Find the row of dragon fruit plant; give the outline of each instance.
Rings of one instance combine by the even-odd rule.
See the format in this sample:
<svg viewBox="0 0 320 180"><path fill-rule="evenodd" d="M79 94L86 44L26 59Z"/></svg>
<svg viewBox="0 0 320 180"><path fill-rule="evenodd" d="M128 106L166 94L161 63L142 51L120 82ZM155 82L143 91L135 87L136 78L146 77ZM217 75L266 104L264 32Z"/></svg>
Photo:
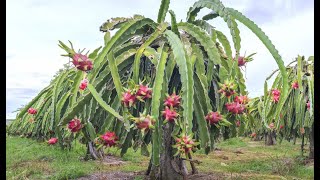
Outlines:
<svg viewBox="0 0 320 180"><path fill-rule="evenodd" d="M67 52L64 56L71 58L75 68L65 68L52 80L51 84L40 92L31 102L21 109L15 120L8 128L8 133L22 135L41 140L52 138L48 141L51 145L57 143L63 148L71 148L75 139L88 146L87 158L103 158L103 147L118 146L121 150L121 155L125 154L130 147L137 151L140 147L142 155L150 156L150 164L147 172L152 177L158 177L162 179L177 179L187 176L186 161L191 163L192 173L197 172L192 160L192 153L198 149L204 149L205 153L209 153L214 147L214 143L220 128L228 126L233 129L240 122L247 123L250 109L244 79L240 67L252 59L252 55L245 57L239 56L241 39L236 20L248 27L265 45L272 55L279 67L283 84L278 106L272 117L278 117L287 96L289 87L288 78L285 67L280 55L266 35L257 25L235 9L225 7L219 0L199 0L190 8L187 14L187 21L177 23L174 12L169 9L170 0L162 0L157 21L138 15L129 18L119 17L110 19L101 26L100 30L105 33L104 40L105 44L90 53L76 52L71 42L69 47L60 41L59 46ZM229 28L233 43L234 53L228 40L224 34L209 24L207 20L213 20L218 17L223 18ZM198 12L205 7L213 12L196 20ZM163 22L168 12L171 16L171 23ZM111 37L109 32L116 29L116 33ZM150 143L152 148L151 154L147 148Z"/></svg>
<svg viewBox="0 0 320 180"><path fill-rule="evenodd" d="M295 60L289 63L286 67L288 78L287 84L291 84L291 88L287 90L287 95L285 98L285 104L280 111L279 116L273 116L273 114L278 107L281 93L284 93L282 79L282 74L277 74L271 88L268 90L268 81L279 71L277 70L273 71L270 76L266 78L264 89L264 95L260 97L257 97L251 100L252 107L249 118L248 125L253 133L251 136L257 137L260 135L265 136L265 143L268 145L272 145L276 143L276 135L278 135L280 142L284 139L290 141L292 138L295 145L297 136L298 137L302 138L301 149L301 156L304 152L305 137L309 142L309 158L314 158L314 113L314 57L310 56L307 60L304 56L298 56Z"/></svg>

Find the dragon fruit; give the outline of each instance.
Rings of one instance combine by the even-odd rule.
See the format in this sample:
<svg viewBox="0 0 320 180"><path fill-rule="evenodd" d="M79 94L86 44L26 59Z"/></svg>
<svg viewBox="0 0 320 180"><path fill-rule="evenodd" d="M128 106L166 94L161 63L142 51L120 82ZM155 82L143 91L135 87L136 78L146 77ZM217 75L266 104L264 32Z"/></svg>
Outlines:
<svg viewBox="0 0 320 180"><path fill-rule="evenodd" d="M291 86L292 86L293 89L298 89L299 87L299 85L297 81L296 81L294 82L293 82Z"/></svg>
<svg viewBox="0 0 320 180"><path fill-rule="evenodd" d="M143 99L141 100L147 99L153 97L151 96L152 92L151 88L147 87L149 86L145 86L141 84L140 83L139 88L137 91L136 95L138 99Z"/></svg>
<svg viewBox="0 0 320 180"><path fill-rule="evenodd" d="M81 121L79 119L75 118L71 120L68 124L68 129L72 131L70 132L76 132L80 131L80 130L82 127Z"/></svg>
<svg viewBox="0 0 320 180"><path fill-rule="evenodd" d="M86 89L88 84L88 80L87 79L83 79L85 80L82 80L80 84L79 89L84 90Z"/></svg>
<svg viewBox="0 0 320 180"><path fill-rule="evenodd" d="M103 140L103 144L106 146L107 146L111 147L116 145L118 138L115 133L116 132L106 132L106 133L100 136L101 140Z"/></svg>
<svg viewBox="0 0 320 180"><path fill-rule="evenodd" d="M246 96L236 96L234 100L234 102L236 102L240 104L247 104L249 102L249 98Z"/></svg>
<svg viewBox="0 0 320 180"><path fill-rule="evenodd" d="M241 56L239 56L238 59L238 66L240 67L245 65L246 63L245 57Z"/></svg>
<svg viewBox="0 0 320 180"><path fill-rule="evenodd" d="M173 109L171 109L167 106L166 106L164 111L162 111L163 117L164 117L166 121L173 122L175 121L178 116L178 113Z"/></svg>
<svg viewBox="0 0 320 180"><path fill-rule="evenodd" d="M310 110L310 101L308 101L306 105L307 106L307 110Z"/></svg>
<svg viewBox="0 0 320 180"><path fill-rule="evenodd" d="M136 118L132 118L130 119L134 120L137 127L137 128L142 130L143 131L148 131L149 129L153 129L154 127L153 125L155 124L155 120L152 116L148 115L145 115L140 113L140 117Z"/></svg>
<svg viewBox="0 0 320 180"><path fill-rule="evenodd" d="M280 129L283 129L284 127L284 125L280 125Z"/></svg>
<svg viewBox="0 0 320 180"><path fill-rule="evenodd" d="M257 53L254 53L246 57L242 56L238 56L238 66L240 67L245 66L246 63L251 61L254 59L250 56L252 56ZM235 58L232 59L235 60Z"/></svg>
<svg viewBox="0 0 320 180"><path fill-rule="evenodd" d="M239 127L240 127L241 123L241 121L239 120L236 121L236 126Z"/></svg>
<svg viewBox="0 0 320 180"><path fill-rule="evenodd" d="M272 95L275 96L280 96L280 92L281 94L280 90L276 89L273 89L272 91Z"/></svg>
<svg viewBox="0 0 320 180"><path fill-rule="evenodd" d="M280 96L280 91L277 89L275 89L271 91L272 95L273 95L272 98L273 102L278 103Z"/></svg>
<svg viewBox="0 0 320 180"><path fill-rule="evenodd" d="M190 136L182 135L182 136L175 139L176 143L173 147L178 149L177 153L174 155L183 154L187 154L192 151L192 149L199 143L197 143L193 140L192 139Z"/></svg>
<svg viewBox="0 0 320 180"><path fill-rule="evenodd" d="M221 84L219 83L221 89L217 92L224 94L222 95L228 98L230 98L233 94L237 93L235 92L236 86L236 84L231 80L227 80L223 83L225 84Z"/></svg>
<svg viewBox="0 0 320 180"><path fill-rule="evenodd" d="M127 92L123 93L122 99L122 103L123 103L125 107L129 107L133 106L136 100L136 95L130 92L132 91L128 90Z"/></svg>
<svg viewBox="0 0 320 180"><path fill-rule="evenodd" d="M246 108L244 107L246 106L237 102L233 102L231 103L226 103L225 105L227 110L232 113L235 114L243 114L243 112L244 112Z"/></svg>
<svg viewBox="0 0 320 180"><path fill-rule="evenodd" d="M29 114L33 115L37 113L37 110L33 108L29 108L28 111Z"/></svg>
<svg viewBox="0 0 320 180"><path fill-rule="evenodd" d="M222 115L218 112L210 112L206 115L205 119L211 124L215 124L219 122L221 119L222 121Z"/></svg>
<svg viewBox="0 0 320 180"><path fill-rule="evenodd" d="M254 137L256 137L256 133L254 131L250 136L253 138Z"/></svg>
<svg viewBox="0 0 320 180"><path fill-rule="evenodd" d="M178 107L180 105L180 101L181 97L180 96L175 94L174 92L171 96L167 96L167 98L165 100L164 105L170 107Z"/></svg>
<svg viewBox="0 0 320 180"><path fill-rule="evenodd" d="M76 68L82 71L89 71L93 68L93 64L91 60L85 55L83 55L79 53L75 53L73 56L73 60L72 62Z"/></svg>
<svg viewBox="0 0 320 180"><path fill-rule="evenodd" d="M58 141L58 139L56 138L52 138L48 140L48 144L51 145L53 145L57 143Z"/></svg>

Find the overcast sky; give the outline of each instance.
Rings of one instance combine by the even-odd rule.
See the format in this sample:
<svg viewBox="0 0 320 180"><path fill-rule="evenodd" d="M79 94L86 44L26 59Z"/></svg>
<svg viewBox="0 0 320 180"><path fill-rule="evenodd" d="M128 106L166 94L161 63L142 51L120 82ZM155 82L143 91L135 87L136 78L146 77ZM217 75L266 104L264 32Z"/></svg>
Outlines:
<svg viewBox="0 0 320 180"><path fill-rule="evenodd" d="M99 30L100 25L111 17L129 17L137 13L156 20L159 7L160 0L87 0L6 0L6 98L6 118L15 118L13 111L29 102L42 89L48 85L53 76L69 59L59 56L65 52L57 46L59 40L66 42L70 39L76 48L94 49L103 44L103 34ZM293 60L298 54L307 56L314 55L314 0L222 0L225 6L237 9L255 22L269 37L279 51L286 64ZM262 94L264 80L277 66L272 57L264 46L254 34L238 22L241 36L241 55L257 52L253 62L248 63L246 70L246 83L249 94L252 97ZM178 21L185 20L188 9L196 0L172 0L170 7L175 13ZM219 30L224 32L232 43L226 24L220 17L209 22ZM199 14L199 18L211 11L203 8ZM168 14L166 19L170 22Z"/></svg>

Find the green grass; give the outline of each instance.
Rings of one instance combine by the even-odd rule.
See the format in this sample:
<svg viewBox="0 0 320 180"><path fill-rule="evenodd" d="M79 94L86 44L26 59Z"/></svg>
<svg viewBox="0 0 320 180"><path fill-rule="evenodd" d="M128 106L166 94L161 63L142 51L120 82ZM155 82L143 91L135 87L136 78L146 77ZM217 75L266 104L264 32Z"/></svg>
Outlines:
<svg viewBox="0 0 320 180"><path fill-rule="evenodd" d="M30 139L17 137L7 136L6 169L6 179L72 179L94 173L110 172L114 171L131 172L143 171L147 169L149 158L141 155L139 149L136 153L130 148L122 159L126 163L120 166L112 166L106 165L99 161L83 161L82 158L86 151L86 147L77 142L71 151L62 150L57 146L49 146L45 143L39 143ZM216 151L206 155L199 152L194 154L193 158L203 162L197 166L200 172L207 173L218 173L227 176L240 179L281 179L285 178L290 179L314 179L313 172L314 174L313 164L304 165L296 158L300 152L300 145L294 145L284 140L281 145L269 146L264 146L263 141L259 142L255 142L251 141L247 138L233 138L216 145L222 151ZM105 152L120 156L120 151L114 147ZM143 179L143 176L138 176L134 179Z"/></svg>

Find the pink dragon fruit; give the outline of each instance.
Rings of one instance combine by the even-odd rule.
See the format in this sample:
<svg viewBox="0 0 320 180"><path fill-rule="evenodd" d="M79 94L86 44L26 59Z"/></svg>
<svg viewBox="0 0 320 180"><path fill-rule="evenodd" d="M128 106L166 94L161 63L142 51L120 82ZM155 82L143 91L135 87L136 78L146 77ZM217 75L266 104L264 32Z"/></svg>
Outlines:
<svg viewBox="0 0 320 180"><path fill-rule="evenodd" d="M245 66L246 63L251 61L254 59L251 57L257 53L254 53L246 57L240 56L238 56L238 66L240 67ZM235 60L235 58L232 59Z"/></svg>
<svg viewBox="0 0 320 180"><path fill-rule="evenodd" d="M235 114L243 114L243 112L244 112L246 108L244 107L246 106L237 102L233 102L231 103L226 103L225 105L227 110L232 113Z"/></svg>
<svg viewBox="0 0 320 180"><path fill-rule="evenodd" d="M284 127L284 125L280 125L280 129L283 129Z"/></svg>
<svg viewBox="0 0 320 180"><path fill-rule="evenodd" d="M115 133L116 132L107 132L99 137L103 140L103 144L108 147L108 146L111 147L116 145L118 138Z"/></svg>
<svg viewBox="0 0 320 180"><path fill-rule="evenodd" d="M140 113L140 117L136 118L130 118L134 120L137 127L137 128L142 130L143 131L148 131L149 129L153 129L154 127L153 125L155 124L155 120L152 116L148 115L145 115Z"/></svg>
<svg viewBox="0 0 320 180"><path fill-rule="evenodd" d="M51 145L53 145L57 143L58 141L58 139L56 138L52 138L48 140L48 144Z"/></svg>
<svg viewBox="0 0 320 180"><path fill-rule="evenodd" d="M273 102L278 103L280 96L280 91L277 89L275 89L271 91L273 96L273 98L272 96Z"/></svg>
<svg viewBox="0 0 320 180"><path fill-rule="evenodd" d="M167 106L166 106L164 111L162 111L163 117L164 117L166 121L173 122L175 121L178 116L178 113L173 109L171 109Z"/></svg>
<svg viewBox="0 0 320 180"><path fill-rule="evenodd" d="M176 155L180 153L183 154L187 154L192 151L192 149L199 143L195 143L192 139L191 137L184 135L182 135L179 139L179 137L175 139L176 141L176 145L175 143L174 147L177 148L178 152L177 151Z"/></svg>
<svg viewBox="0 0 320 180"><path fill-rule="evenodd" d="M299 87L299 85L297 81L296 81L294 82L293 82L291 86L292 86L293 89L298 89Z"/></svg>
<svg viewBox="0 0 320 180"><path fill-rule="evenodd" d="M75 118L71 120L68 124L68 129L72 131L70 132L77 132L81 130L82 126L81 121L79 119Z"/></svg>
<svg viewBox="0 0 320 180"><path fill-rule="evenodd" d="M80 70L83 71L88 71L92 69L93 68L93 64L91 60L85 55L83 55L79 53L75 53L73 56L73 61L72 61L75 67Z"/></svg>
<svg viewBox="0 0 320 180"><path fill-rule="evenodd" d="M136 100L136 95L130 92L132 91L128 90L127 92L123 93L122 99L122 103L123 103L125 107L129 107L133 106Z"/></svg>
<svg viewBox="0 0 320 180"><path fill-rule="evenodd" d="M149 86L145 86L141 84L140 84L136 94L137 98L139 99L139 98L143 100L146 99L153 97L151 96L152 92L151 88L147 87Z"/></svg>
<svg viewBox="0 0 320 180"><path fill-rule="evenodd" d="M221 84L219 83L221 89L217 92L224 94L222 95L228 98L230 98L233 94L237 93L235 92L236 86L236 84L231 80L227 80L223 83L225 84Z"/></svg>
<svg viewBox="0 0 320 180"><path fill-rule="evenodd" d="M236 96L234 100L234 102L236 102L240 104L247 104L249 102L249 98L246 96Z"/></svg>
<svg viewBox="0 0 320 180"><path fill-rule="evenodd" d="M171 96L167 96L167 98L165 100L164 105L170 107L178 107L180 105L180 101L181 97L180 96L175 94L174 92Z"/></svg>
<svg viewBox="0 0 320 180"><path fill-rule="evenodd" d="M29 114L34 115L37 113L37 110L33 108L29 108L28 111Z"/></svg>
<svg viewBox="0 0 320 180"><path fill-rule="evenodd" d="M211 124L215 124L219 122L222 118L222 115L218 112L210 112L206 115L205 119Z"/></svg>
<svg viewBox="0 0 320 180"><path fill-rule="evenodd" d="M254 131L250 136L253 138L254 137L256 137L256 133Z"/></svg>
<svg viewBox="0 0 320 180"><path fill-rule="evenodd" d="M246 64L245 57L241 56L239 56L238 59L238 66L240 67L245 65Z"/></svg>
<svg viewBox="0 0 320 180"><path fill-rule="evenodd" d="M80 84L79 89L84 90L86 89L88 84L88 80L87 79L83 79L85 80L82 80Z"/></svg>

